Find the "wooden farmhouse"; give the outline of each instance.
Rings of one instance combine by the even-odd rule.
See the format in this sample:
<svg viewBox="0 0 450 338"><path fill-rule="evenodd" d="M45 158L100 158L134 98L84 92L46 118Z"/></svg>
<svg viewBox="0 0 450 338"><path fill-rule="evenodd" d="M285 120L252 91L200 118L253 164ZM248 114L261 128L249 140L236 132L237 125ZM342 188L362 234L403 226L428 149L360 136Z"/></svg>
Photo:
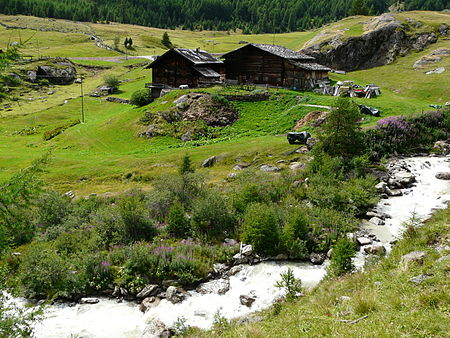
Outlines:
<svg viewBox="0 0 450 338"><path fill-rule="evenodd" d="M251 43L223 55L226 73L226 79L231 82L236 82L239 84L266 84L272 86L276 86L301 90L308 90L314 88L320 83L328 79L328 72L332 69L316 63L313 57L297 52L281 46L264 44L255 44Z"/></svg>
<svg viewBox="0 0 450 338"><path fill-rule="evenodd" d="M177 88L181 86L197 87L202 85L206 85L218 83L224 78L224 65L222 61L203 50L197 49L173 48L159 57L147 67L152 69L152 87L162 87Z"/></svg>

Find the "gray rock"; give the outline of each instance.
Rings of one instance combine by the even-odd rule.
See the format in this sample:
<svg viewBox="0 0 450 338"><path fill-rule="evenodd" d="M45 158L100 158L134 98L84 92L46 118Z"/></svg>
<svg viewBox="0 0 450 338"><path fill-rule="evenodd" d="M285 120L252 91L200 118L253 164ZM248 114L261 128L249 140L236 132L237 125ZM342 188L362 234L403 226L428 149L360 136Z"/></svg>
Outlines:
<svg viewBox="0 0 450 338"><path fill-rule="evenodd" d="M148 338L165 337L169 337L173 336L170 329L167 328L165 324L158 320L153 320L149 322L149 324L145 329L142 335L142 338Z"/></svg>
<svg viewBox="0 0 450 338"><path fill-rule="evenodd" d="M190 131L188 131L181 136L181 141L186 142L193 140L192 139L192 132Z"/></svg>
<svg viewBox="0 0 450 338"><path fill-rule="evenodd" d="M423 274L416 276L411 278L410 280L409 278L409 281L416 284L420 284L421 283L425 280L430 278L430 276Z"/></svg>
<svg viewBox="0 0 450 338"><path fill-rule="evenodd" d="M125 104L130 104L130 100L114 97L111 97L111 96L106 98L106 101L111 102Z"/></svg>
<svg viewBox="0 0 450 338"><path fill-rule="evenodd" d="M292 171L296 171L301 170L305 168L305 164L304 163L296 162L292 162L289 166L289 167Z"/></svg>
<svg viewBox="0 0 450 338"><path fill-rule="evenodd" d="M446 260L450 259L450 254L448 254L448 255L440 257L437 261L438 263Z"/></svg>
<svg viewBox="0 0 450 338"><path fill-rule="evenodd" d="M234 263L238 265L239 264L245 264L249 262L249 257L247 257L239 253L238 253L233 256L234 262Z"/></svg>
<svg viewBox="0 0 450 338"><path fill-rule="evenodd" d="M274 257L273 256L273 260L280 261L288 260L289 256L288 258L288 255L284 254L280 254L278 255Z"/></svg>
<svg viewBox="0 0 450 338"><path fill-rule="evenodd" d="M253 315L255 316L248 316L241 318L237 321L237 324L240 325L246 324L255 323L263 321L263 317Z"/></svg>
<svg viewBox="0 0 450 338"><path fill-rule="evenodd" d="M217 279L219 280L215 280L208 282L200 284L197 288L196 291L202 294L206 294L210 293L222 295L229 291L230 287L230 281L227 279Z"/></svg>
<svg viewBox="0 0 450 338"><path fill-rule="evenodd" d="M376 188L378 192L383 193L387 192L386 191L387 185L385 182L380 182L374 187Z"/></svg>
<svg viewBox="0 0 450 338"><path fill-rule="evenodd" d="M362 246L363 246L367 245L372 244L373 241L371 239L364 237L358 237L357 239L357 243Z"/></svg>
<svg viewBox="0 0 450 338"><path fill-rule="evenodd" d="M376 255L381 256L386 254L386 249L383 245L377 244L373 244L364 247L364 252L367 254Z"/></svg>
<svg viewBox="0 0 450 338"><path fill-rule="evenodd" d="M177 107L181 107L182 105L188 101L189 97L188 95L184 95L180 97L174 101L172 102L175 103Z"/></svg>
<svg viewBox="0 0 450 338"><path fill-rule="evenodd" d="M215 164L216 160L216 156L212 156L202 162L202 167L206 168L207 167L211 167Z"/></svg>
<svg viewBox="0 0 450 338"><path fill-rule="evenodd" d="M36 72L37 80L46 79L52 84L65 85L73 83L76 77L76 70L71 63L67 62L63 62L50 66L38 66Z"/></svg>
<svg viewBox="0 0 450 338"><path fill-rule="evenodd" d="M317 143L318 142L317 138L311 137L309 137L306 142L306 146L308 150L312 150Z"/></svg>
<svg viewBox="0 0 450 338"><path fill-rule="evenodd" d="M443 140L435 142L433 149L433 150L442 155L446 155L450 154L450 141Z"/></svg>
<svg viewBox="0 0 450 338"><path fill-rule="evenodd" d="M400 261L400 265L403 270L406 270L412 262L415 262L419 264L422 264L425 257L426 257L427 253L424 251L414 251L402 256Z"/></svg>
<svg viewBox="0 0 450 338"><path fill-rule="evenodd" d="M250 307L251 307L254 302L257 299L251 296L246 295L242 295L238 298L240 299L240 303L245 306Z"/></svg>
<svg viewBox="0 0 450 338"><path fill-rule="evenodd" d="M28 71L27 70L26 77L27 75L27 80L33 83L37 82L37 76L36 71L30 71L32 70Z"/></svg>
<svg viewBox="0 0 450 338"><path fill-rule="evenodd" d="M148 297L143 300L139 306L140 311L144 313L150 309L151 308L155 307L160 304L161 299L157 297L151 296L153 297Z"/></svg>
<svg viewBox="0 0 450 338"><path fill-rule="evenodd" d="M150 296L155 296L159 291L159 286L154 284L152 284L144 287L136 296L138 298L146 298Z"/></svg>
<svg viewBox="0 0 450 338"><path fill-rule="evenodd" d="M239 244L239 242L234 239L226 238L225 237L224 243L229 246L234 246Z"/></svg>
<svg viewBox="0 0 450 338"><path fill-rule="evenodd" d="M323 263L325 261L326 255L322 253L311 253L310 256L310 261L315 265L319 265Z"/></svg>
<svg viewBox="0 0 450 338"><path fill-rule="evenodd" d="M216 263L214 264L213 265L213 269L215 273L217 273L221 274L228 270L228 266L222 263Z"/></svg>
<svg viewBox="0 0 450 338"><path fill-rule="evenodd" d="M410 186L411 184L415 182L415 176L410 172L405 171L401 171L394 174L394 178L396 182L398 182L401 186L405 187L405 188Z"/></svg>
<svg viewBox="0 0 450 338"><path fill-rule="evenodd" d="M235 173L230 173L230 175L229 173L227 177L231 179L233 179L237 177L237 174Z"/></svg>
<svg viewBox="0 0 450 338"><path fill-rule="evenodd" d="M252 255L253 251L253 249L252 245L247 245L242 248L242 255L247 256L248 256Z"/></svg>
<svg viewBox="0 0 450 338"><path fill-rule="evenodd" d="M372 217L369 221L374 224L380 226L385 224L385 223L381 218L377 217Z"/></svg>
<svg viewBox="0 0 450 338"><path fill-rule="evenodd" d="M268 172L276 172L280 171L280 168L279 168L275 166L269 165L262 165L260 168L261 171Z"/></svg>
<svg viewBox="0 0 450 338"><path fill-rule="evenodd" d="M166 299L174 304L178 303L184 300L185 298L185 296L184 292L180 291L180 290L173 286L169 286L166 291Z"/></svg>
<svg viewBox="0 0 450 338"><path fill-rule="evenodd" d="M227 272L228 276L233 276L242 271L243 267L243 265L237 265L233 267Z"/></svg>
<svg viewBox="0 0 450 338"><path fill-rule="evenodd" d="M450 180L450 172L440 172L435 175L435 176L437 179L444 180Z"/></svg>
<svg viewBox="0 0 450 338"><path fill-rule="evenodd" d="M100 302L101 301L97 298L81 298L80 301L81 304L96 304Z"/></svg>

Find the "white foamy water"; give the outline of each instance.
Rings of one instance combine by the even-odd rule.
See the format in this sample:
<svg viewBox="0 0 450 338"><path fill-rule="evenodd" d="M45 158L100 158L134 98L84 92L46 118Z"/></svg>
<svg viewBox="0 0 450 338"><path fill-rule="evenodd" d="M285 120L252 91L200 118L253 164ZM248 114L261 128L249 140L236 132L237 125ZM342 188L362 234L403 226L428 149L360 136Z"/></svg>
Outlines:
<svg viewBox="0 0 450 338"><path fill-rule="evenodd" d="M257 265L244 267L242 271L230 278L230 290L223 295L211 294L202 294L192 291L186 300L176 305L164 300L156 307L151 309L143 316L135 303L117 303L116 300L101 299L100 303L92 305L81 304L71 307L64 305L49 306L46 311L46 318L36 326L35 336L39 338L56 337L95 337L102 338L141 337L146 326L157 319L170 327L179 317L185 318L187 325L208 328L212 325L215 313L219 311L220 315L229 319L239 317L269 307L283 293L274 285L280 278L280 273L284 272L290 267L306 287L314 287L325 276L325 267L305 263L283 262L264 262ZM411 188L402 196L382 200L376 209L388 214L392 217L386 220L386 226L363 225L364 227L375 234L388 249L391 240L400 236L403 229L403 223L409 219L413 213L422 220L430 216L434 209L445 207L450 198L450 181L436 180L435 173L442 171L450 171L450 163L448 158L417 157L404 160L409 166L416 178L415 186ZM251 308L241 305L239 295L255 295L256 299ZM364 258L360 253L358 260L363 264Z"/></svg>

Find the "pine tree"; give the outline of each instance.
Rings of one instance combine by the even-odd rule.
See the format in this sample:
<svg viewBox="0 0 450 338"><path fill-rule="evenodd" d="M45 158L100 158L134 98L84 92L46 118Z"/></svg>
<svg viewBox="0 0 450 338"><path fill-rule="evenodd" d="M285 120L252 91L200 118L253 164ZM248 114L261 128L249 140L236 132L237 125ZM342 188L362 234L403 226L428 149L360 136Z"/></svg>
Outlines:
<svg viewBox="0 0 450 338"><path fill-rule="evenodd" d="M182 163L179 169L180 174L183 175L185 174L194 172L194 168L192 167L191 160L188 154L184 154L186 155L183 157Z"/></svg>
<svg viewBox="0 0 450 338"><path fill-rule="evenodd" d="M172 43L169 36L167 32L164 32L164 33L162 37L161 43L166 47L169 49L173 47Z"/></svg>

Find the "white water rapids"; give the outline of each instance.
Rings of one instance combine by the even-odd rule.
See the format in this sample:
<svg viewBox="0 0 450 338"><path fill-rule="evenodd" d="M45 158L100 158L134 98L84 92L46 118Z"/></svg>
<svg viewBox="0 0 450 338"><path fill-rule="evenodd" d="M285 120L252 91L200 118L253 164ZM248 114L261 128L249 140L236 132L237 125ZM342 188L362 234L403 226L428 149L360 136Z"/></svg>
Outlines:
<svg viewBox="0 0 450 338"><path fill-rule="evenodd" d="M55 337L96 337L100 338L123 337L141 337L147 325L156 319L171 327L178 318L185 317L187 325L208 328L212 325L215 313L219 312L221 316L230 319L240 317L268 307L281 295L281 291L273 285L280 279L280 273L285 271L290 267L306 287L314 287L325 276L325 267L305 263L283 262L264 262L253 266L246 266L238 273L230 278L230 290L223 295L213 294L201 294L194 291L189 292L190 296L180 304L173 304L165 300L143 315L136 304L127 302L119 303L115 300L103 299L97 304L78 304L74 306L62 305L49 306L45 311L45 319L35 326L35 336L40 338ZM404 160L416 178L416 182L412 188L403 190L404 195L381 200L376 209L391 216L382 227L365 223L362 227L373 233L389 251L391 241L401 235L404 222L409 220L413 214L422 221L430 216L435 209L445 208L450 198L450 181L439 180L435 178L436 172L450 172L450 158L434 157L417 157ZM251 294L257 297L251 308L241 305L238 296ZM358 266L363 266L364 256L360 253L355 261Z"/></svg>

